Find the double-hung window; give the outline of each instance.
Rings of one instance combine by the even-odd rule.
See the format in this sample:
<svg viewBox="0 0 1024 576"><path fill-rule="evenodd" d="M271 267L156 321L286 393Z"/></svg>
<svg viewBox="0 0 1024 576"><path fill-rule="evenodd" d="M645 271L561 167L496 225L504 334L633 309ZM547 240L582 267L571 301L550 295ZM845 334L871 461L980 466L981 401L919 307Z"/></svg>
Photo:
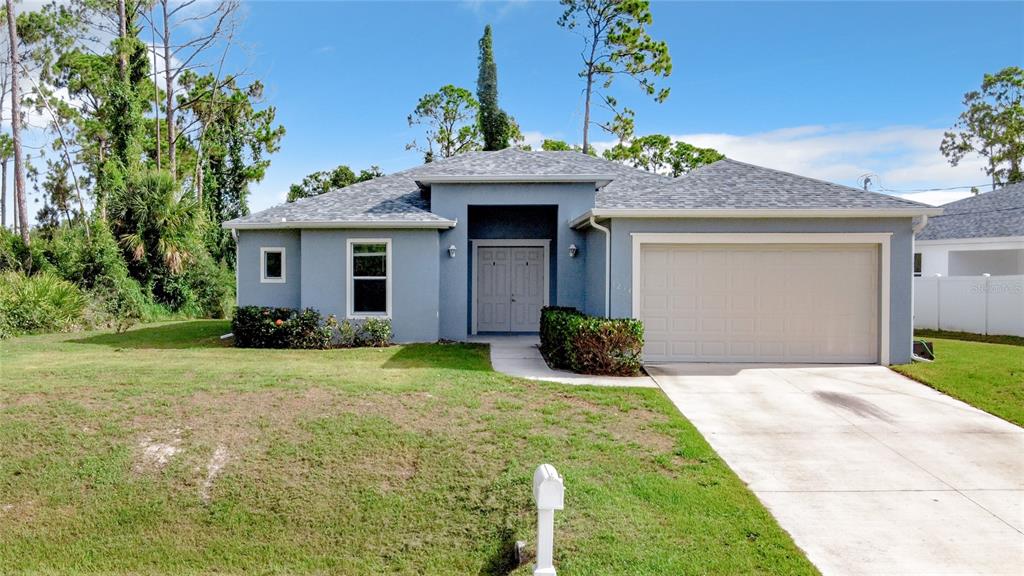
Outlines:
<svg viewBox="0 0 1024 576"><path fill-rule="evenodd" d="M375 316L391 316L391 243L389 239L349 239L348 244L348 315L352 317Z"/></svg>
<svg viewBox="0 0 1024 576"><path fill-rule="evenodd" d="M285 283L286 277L285 248L281 247L261 247L261 261L260 266L262 283Z"/></svg>

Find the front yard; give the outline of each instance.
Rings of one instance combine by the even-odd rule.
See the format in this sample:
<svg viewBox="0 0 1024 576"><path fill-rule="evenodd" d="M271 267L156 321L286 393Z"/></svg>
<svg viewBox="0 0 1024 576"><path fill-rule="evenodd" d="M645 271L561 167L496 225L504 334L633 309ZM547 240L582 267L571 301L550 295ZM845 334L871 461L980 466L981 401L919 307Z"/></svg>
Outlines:
<svg viewBox="0 0 1024 576"><path fill-rule="evenodd" d="M990 337L958 333L924 332L918 331L916 335L934 342L936 360L932 363L916 363L893 367L896 371L956 398L1020 426L1024 426L1024 339L1010 336L998 336ZM968 338L979 340L969 342Z"/></svg>
<svg viewBox="0 0 1024 576"><path fill-rule="evenodd" d="M535 541L530 482L536 464L551 461L566 478L566 510L556 516L556 561L560 574L798 574L816 572L768 513L658 390L578 388L516 380L490 371L485 347L466 345L424 345L324 352L243 350L227 347L216 337L229 330L226 321L196 321L142 327L122 335L106 333L33 336L0 343L0 565L5 573L420 573L508 574L507 552L516 540Z"/></svg>

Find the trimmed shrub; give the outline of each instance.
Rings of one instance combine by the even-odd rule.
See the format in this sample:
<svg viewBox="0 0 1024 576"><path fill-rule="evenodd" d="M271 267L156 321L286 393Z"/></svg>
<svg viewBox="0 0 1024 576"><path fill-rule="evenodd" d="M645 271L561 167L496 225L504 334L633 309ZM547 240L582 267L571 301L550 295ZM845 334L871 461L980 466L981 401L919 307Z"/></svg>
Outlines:
<svg viewBox="0 0 1024 576"><path fill-rule="evenodd" d="M356 345L357 326L353 324L350 320L346 319L339 323L334 315L329 315L326 322L332 334L331 341L332 346L337 347L352 347Z"/></svg>
<svg viewBox="0 0 1024 576"><path fill-rule="evenodd" d="M386 318L367 318L360 323L355 335L355 345L369 347L385 347L391 345L393 336L391 321Z"/></svg>
<svg viewBox="0 0 1024 576"><path fill-rule="evenodd" d="M87 298L78 287L49 272L42 272L33 276L27 276L18 272L9 271L0 275L0 337L7 337L25 333L63 331L73 328L81 323L87 302Z"/></svg>
<svg viewBox="0 0 1024 576"><path fill-rule="evenodd" d="M556 368L570 369L570 359L569 355L572 335L576 332L579 323L585 316L575 308L550 306L542 308L540 324L540 331L541 351L549 365Z"/></svg>
<svg viewBox="0 0 1024 576"><path fill-rule="evenodd" d="M609 319L587 316L572 308L547 307L542 310L541 321L541 352L549 364L555 368L568 369L578 373L598 375L631 376L640 373L644 338L642 321L634 319Z"/></svg>
<svg viewBox="0 0 1024 576"><path fill-rule="evenodd" d="M642 364L641 360L644 340L644 329L641 320L628 318L612 319L585 317L578 325L577 329L571 340L570 357L570 368L575 372L586 374L624 376L632 376L640 373Z"/></svg>
<svg viewBox="0 0 1024 576"><path fill-rule="evenodd" d="M235 347L256 348L328 349L331 343L331 330L323 321L318 311L311 309L297 310L289 308L277 308L250 306L236 308L232 321Z"/></svg>
<svg viewBox="0 0 1024 576"><path fill-rule="evenodd" d="M336 347L385 347L391 345L393 336L390 320L385 318L368 318L356 323L347 318L339 323L332 314L325 322L331 332L331 344Z"/></svg>

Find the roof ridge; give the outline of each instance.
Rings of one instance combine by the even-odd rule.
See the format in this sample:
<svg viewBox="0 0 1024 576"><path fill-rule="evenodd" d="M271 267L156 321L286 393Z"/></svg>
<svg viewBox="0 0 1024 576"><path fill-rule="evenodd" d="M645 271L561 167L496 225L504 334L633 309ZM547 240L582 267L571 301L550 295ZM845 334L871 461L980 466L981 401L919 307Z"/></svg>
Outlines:
<svg viewBox="0 0 1024 576"><path fill-rule="evenodd" d="M638 173L647 176L656 176L665 179L666 182L672 182L674 178L666 175L653 172L634 166L620 162L597 156L592 156L576 150L562 150L560 151L545 151L543 152L566 153L576 153L581 155L589 160L596 160L603 163L610 164L619 168Z"/></svg>
<svg viewBox="0 0 1024 576"><path fill-rule="evenodd" d="M979 192L978 194L956 200L941 206L946 207L956 204L986 200L996 195L1019 193L1024 193L1024 182L1016 182L1003 185L996 189L985 192Z"/></svg>
<svg viewBox="0 0 1024 576"><path fill-rule="evenodd" d="M746 163L735 161L728 157L724 157L708 164L704 164L693 169L686 173L671 179L670 182L675 182L705 170L722 162L733 162L741 164L746 164Z"/></svg>
<svg viewBox="0 0 1024 576"><path fill-rule="evenodd" d="M934 206L890 194L862 189L814 177L806 176L783 170L758 165L730 158L725 158L721 161L726 161L789 176L809 180L820 183L839 187L854 192L886 197L917 206L932 208Z"/></svg>

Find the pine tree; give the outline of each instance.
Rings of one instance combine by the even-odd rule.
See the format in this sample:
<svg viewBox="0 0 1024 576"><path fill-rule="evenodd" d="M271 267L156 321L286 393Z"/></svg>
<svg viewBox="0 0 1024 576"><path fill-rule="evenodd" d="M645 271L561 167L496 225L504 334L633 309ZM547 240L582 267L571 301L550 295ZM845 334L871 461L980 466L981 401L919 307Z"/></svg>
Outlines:
<svg viewBox="0 0 1024 576"><path fill-rule="evenodd" d="M487 151L500 150L509 147L509 116L498 106L497 71L493 53L491 26L487 25L479 42L479 69L477 85L477 98L480 104L478 120L484 143L483 149Z"/></svg>

